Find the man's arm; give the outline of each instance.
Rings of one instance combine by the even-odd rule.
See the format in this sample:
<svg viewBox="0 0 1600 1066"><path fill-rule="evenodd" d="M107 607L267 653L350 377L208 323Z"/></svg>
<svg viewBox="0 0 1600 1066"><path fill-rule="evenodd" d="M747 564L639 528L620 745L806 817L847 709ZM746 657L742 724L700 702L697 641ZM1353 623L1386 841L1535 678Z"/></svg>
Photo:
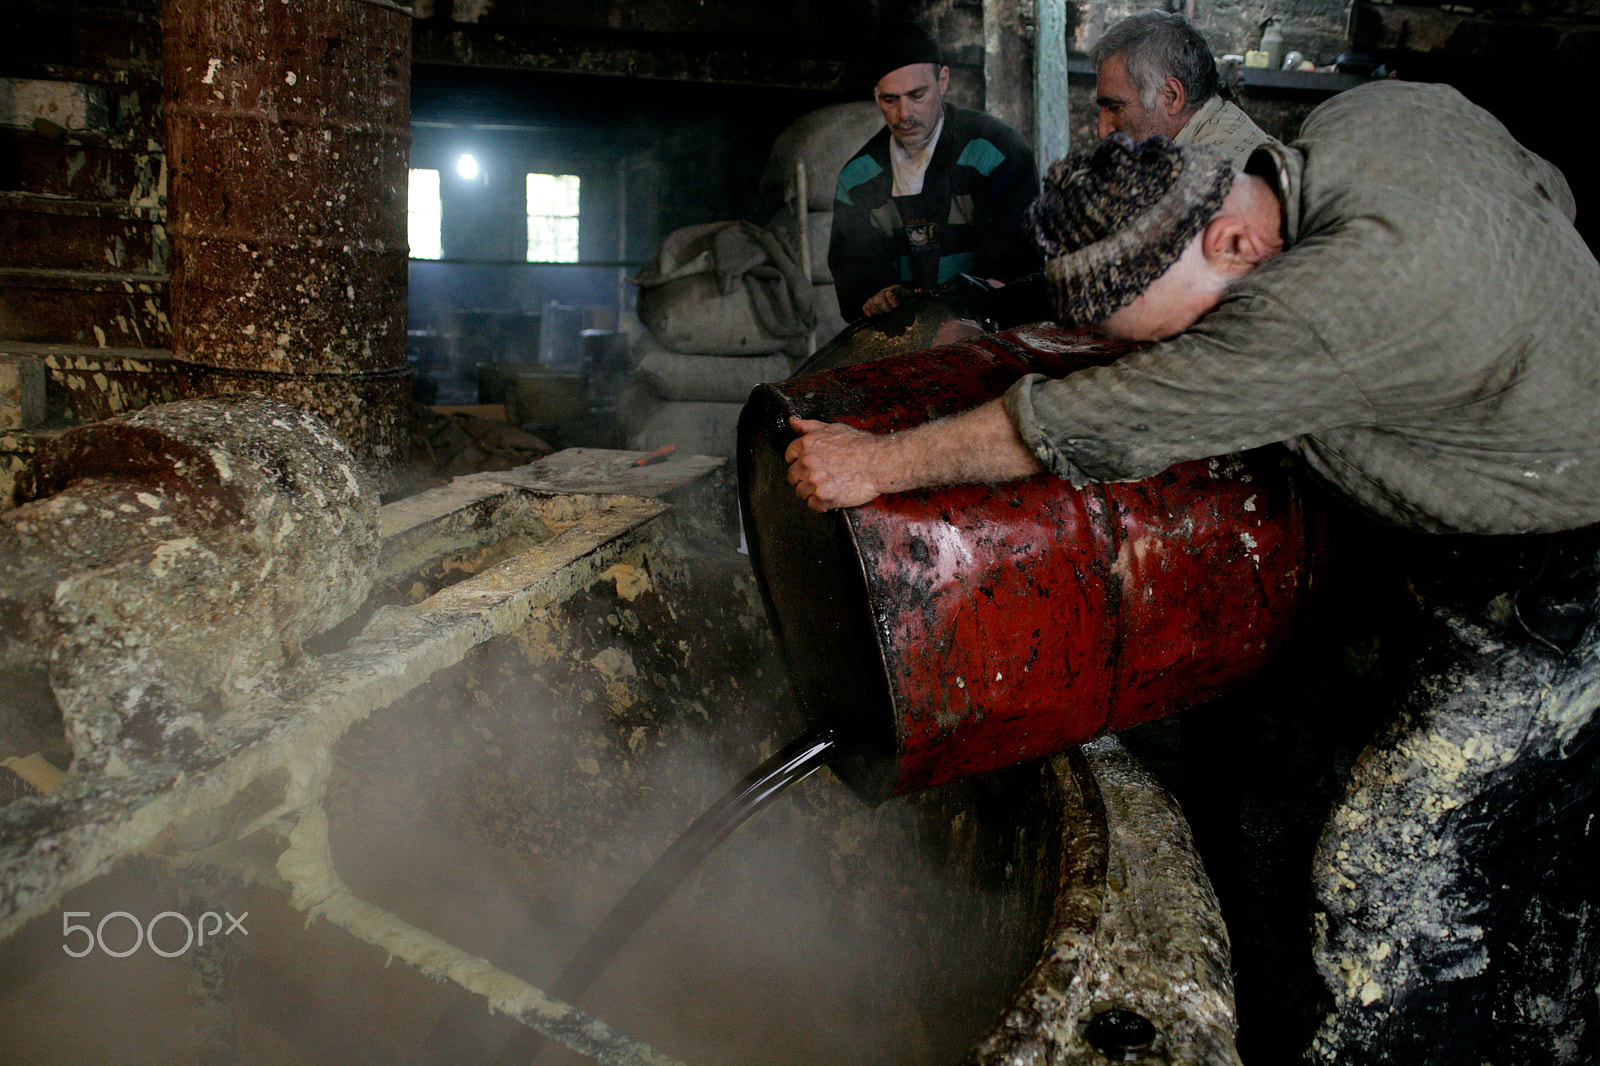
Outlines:
<svg viewBox="0 0 1600 1066"><path fill-rule="evenodd" d="M877 435L835 423L791 418L790 426L798 435L784 454L789 466L788 479L807 506L819 511L864 504L882 494L948 484L1009 481L1043 471L1045 466L1027 449L999 400L993 400L959 415L896 433Z"/></svg>
<svg viewBox="0 0 1600 1066"><path fill-rule="evenodd" d="M867 317L875 317L888 313L899 306L902 299L912 291L906 286L896 283L886 287L865 301L862 307L862 314Z"/></svg>

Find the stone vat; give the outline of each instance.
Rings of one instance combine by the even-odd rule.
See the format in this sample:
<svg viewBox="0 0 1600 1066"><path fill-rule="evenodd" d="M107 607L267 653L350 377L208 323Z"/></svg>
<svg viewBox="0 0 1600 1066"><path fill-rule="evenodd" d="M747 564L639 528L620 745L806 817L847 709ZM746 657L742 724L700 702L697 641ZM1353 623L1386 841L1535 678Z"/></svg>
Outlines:
<svg viewBox="0 0 1600 1066"><path fill-rule="evenodd" d="M106 1060L134 1047L153 1062L415 1062L439 1019L466 996L486 1020L506 1014L556 1035L549 1062L1106 1062L1234 1062L1225 934L1179 814L1112 741L867 808L825 770L799 785L709 861L577 1011L538 992L562 954L672 836L732 781L801 728L736 533L728 473L718 461L693 459L637 468L628 453L573 450L515 471L477 476L384 508L372 600L210 720L198 749L126 752L110 774L76 766L0 811L0 1024L14 1054L36 1063ZM242 916L243 931L184 946L180 916L201 927L207 914ZM15 721L27 685L7 686L7 722Z"/></svg>

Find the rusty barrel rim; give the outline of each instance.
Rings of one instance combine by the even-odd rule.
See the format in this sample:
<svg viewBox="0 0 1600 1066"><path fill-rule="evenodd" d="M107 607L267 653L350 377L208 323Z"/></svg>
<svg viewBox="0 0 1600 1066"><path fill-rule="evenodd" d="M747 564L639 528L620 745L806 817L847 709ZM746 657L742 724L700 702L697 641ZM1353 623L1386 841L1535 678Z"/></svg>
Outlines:
<svg viewBox="0 0 1600 1066"><path fill-rule="evenodd" d="M847 511L814 512L788 487L783 453L794 436L786 421L796 410L781 390L767 384L754 390L739 419L737 455L742 522L755 578L805 717L811 726L830 726L836 731L836 748L827 765L868 803L887 798L895 757L896 741L886 709L893 705L888 674L873 617L866 576ZM790 601L804 591L805 604Z"/></svg>

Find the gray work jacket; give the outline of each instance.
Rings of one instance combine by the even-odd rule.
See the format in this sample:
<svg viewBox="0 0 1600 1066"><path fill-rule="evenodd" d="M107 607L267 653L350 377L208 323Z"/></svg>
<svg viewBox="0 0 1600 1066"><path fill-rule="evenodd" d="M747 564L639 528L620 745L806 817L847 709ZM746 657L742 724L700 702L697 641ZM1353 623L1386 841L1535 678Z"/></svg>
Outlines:
<svg viewBox="0 0 1600 1066"><path fill-rule="evenodd" d="M1004 401L1026 444L1052 470L1076 483L1148 477L1177 462L1282 442L1333 488L1376 516L1416 531L1502 534L1555 531L1600 522L1600 267L1572 225L1573 200L1560 171L1519 145L1498 121L1449 87L1391 82L1363 86L1329 100L1310 115L1292 147L1268 146L1284 214L1286 250L1239 280L1218 307L1185 332L1101 367L1053 380L1030 374L1008 392Z"/></svg>

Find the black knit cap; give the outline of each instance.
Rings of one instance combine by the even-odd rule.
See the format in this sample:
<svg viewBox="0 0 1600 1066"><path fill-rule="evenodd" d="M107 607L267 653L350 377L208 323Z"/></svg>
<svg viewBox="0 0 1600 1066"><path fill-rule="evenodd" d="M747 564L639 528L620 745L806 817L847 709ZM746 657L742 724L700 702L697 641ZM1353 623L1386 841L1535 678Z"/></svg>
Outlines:
<svg viewBox="0 0 1600 1066"><path fill-rule="evenodd" d="M1028 210L1035 241L1046 256L1046 276L1057 323L1066 327L1094 325L1132 302L1179 259L1187 245L1219 211L1233 183L1233 169L1227 158L1206 147L1175 145L1163 136L1137 143L1120 132L1049 166L1040 194Z"/></svg>
<svg viewBox="0 0 1600 1066"><path fill-rule="evenodd" d="M887 74L904 66L920 63L930 63L940 67L944 64L938 44L927 30L913 22L903 21L888 24L881 29L868 49L867 57L873 84Z"/></svg>

